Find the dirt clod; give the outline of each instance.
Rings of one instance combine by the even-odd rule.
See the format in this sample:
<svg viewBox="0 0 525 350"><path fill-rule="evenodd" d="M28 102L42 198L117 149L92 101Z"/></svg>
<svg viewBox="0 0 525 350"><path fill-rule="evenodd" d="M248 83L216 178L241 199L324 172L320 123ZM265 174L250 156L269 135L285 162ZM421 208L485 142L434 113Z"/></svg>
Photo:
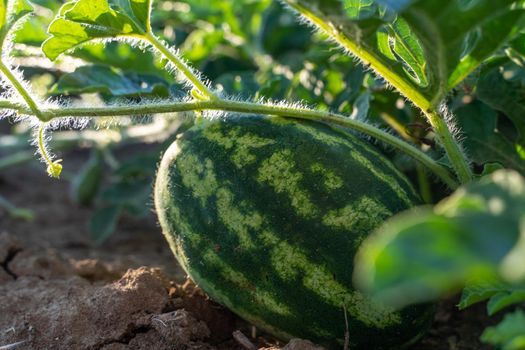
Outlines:
<svg viewBox="0 0 525 350"><path fill-rule="evenodd" d="M92 282L103 281L108 282L113 281L119 279L122 273L119 268L113 265L105 263L99 260L93 259L84 259L80 260L76 260L70 261L76 274Z"/></svg>
<svg viewBox="0 0 525 350"><path fill-rule="evenodd" d="M0 300L0 308L3 314L11 315L11 319L0 317L0 329L13 327L17 332L0 336L0 344L14 342L29 337L31 347L35 349L51 348L56 349L97 349L106 344L122 341L127 342L134 337L135 333L151 328L151 314L160 314L169 301L164 279L157 269L142 268L135 270L130 270L117 282L101 286L93 286L86 280L78 276L69 277L59 280L48 280L30 275L21 275L17 280L0 286L0 293L5 297Z"/></svg>
<svg viewBox="0 0 525 350"><path fill-rule="evenodd" d="M31 276L46 280L58 278L62 279L67 276L74 276L74 270L64 257L62 257L55 249L35 249L27 248L22 250L17 254L13 258L9 265L11 272L17 276L23 276L27 277Z"/></svg>

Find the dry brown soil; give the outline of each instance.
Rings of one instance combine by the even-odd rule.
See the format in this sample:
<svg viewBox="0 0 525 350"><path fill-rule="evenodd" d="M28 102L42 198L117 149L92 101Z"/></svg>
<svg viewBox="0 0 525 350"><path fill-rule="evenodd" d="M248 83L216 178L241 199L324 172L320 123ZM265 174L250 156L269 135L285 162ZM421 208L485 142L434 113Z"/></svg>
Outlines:
<svg viewBox="0 0 525 350"><path fill-rule="evenodd" d="M121 221L117 232L101 246L93 246L85 225L91 209L78 206L69 198L67 181L52 180L43 173L43 165L35 163L0 172L0 193L19 206L34 210L35 220L28 222L10 219L0 211L0 349L94 349L113 350L136 349L247 349L270 348L279 349L284 345L256 332L256 338L251 337L253 328L208 298L186 278L175 261L161 235L153 214L148 219L138 220L128 217ZM478 342L479 335L488 322L482 305L461 313L454 307L457 297L439 304L434 324L426 337L414 346L413 350L446 350L489 349ZM296 340L285 346L287 350L313 350L318 348L309 343ZM247 336L243 345L231 335L239 330ZM21 342L19 346L9 345Z"/></svg>

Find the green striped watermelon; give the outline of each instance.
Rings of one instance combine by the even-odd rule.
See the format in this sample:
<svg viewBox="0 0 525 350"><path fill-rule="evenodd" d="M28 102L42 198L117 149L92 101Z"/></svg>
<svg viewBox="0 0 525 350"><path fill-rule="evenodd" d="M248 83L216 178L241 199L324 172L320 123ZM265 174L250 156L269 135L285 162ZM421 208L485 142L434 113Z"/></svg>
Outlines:
<svg viewBox="0 0 525 350"><path fill-rule="evenodd" d="M340 348L344 341L345 329L345 309L348 317L350 345L357 349L397 348L419 337L432 315L427 306L413 307L397 312L372 302L352 287L353 259L357 249L369 232L395 213L408 208L418 202L418 197L409 183L383 155L355 136L319 123L272 117L230 115L226 119L201 122L187 131L173 143L164 156L158 172L155 189L156 210L164 233L177 259L192 279L215 300L260 328L284 340L294 337L306 338L334 349Z"/></svg>

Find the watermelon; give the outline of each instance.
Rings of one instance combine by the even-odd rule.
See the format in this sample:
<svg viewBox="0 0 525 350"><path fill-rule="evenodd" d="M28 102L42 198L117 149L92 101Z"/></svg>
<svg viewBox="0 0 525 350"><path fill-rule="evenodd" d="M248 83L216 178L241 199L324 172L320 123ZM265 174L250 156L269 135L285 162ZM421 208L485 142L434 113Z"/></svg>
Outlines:
<svg viewBox="0 0 525 350"><path fill-rule="evenodd" d="M418 196L407 179L394 168L393 164L373 147L347 131L320 123L275 117L229 115L222 119L202 121L179 136L164 154L157 176L155 188L155 206L163 232L179 262L191 278L212 298L263 330L284 340L296 337L308 339L333 349L340 349L345 340L345 312L348 319L350 348L363 349L397 348L418 338L429 323L432 313L427 306L416 306L396 311L372 301L352 287L352 275L355 253L364 238L387 218L418 203Z"/></svg>

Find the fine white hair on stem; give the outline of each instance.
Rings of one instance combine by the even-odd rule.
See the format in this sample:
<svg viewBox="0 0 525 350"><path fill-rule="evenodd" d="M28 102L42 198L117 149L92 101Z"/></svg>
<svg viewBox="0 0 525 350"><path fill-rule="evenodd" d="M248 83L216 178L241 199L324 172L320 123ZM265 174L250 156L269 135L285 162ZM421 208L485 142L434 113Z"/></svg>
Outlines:
<svg viewBox="0 0 525 350"><path fill-rule="evenodd" d="M32 90L31 86L27 80L23 76L23 74L19 67L11 65L12 59L4 59L3 62L5 66L9 69L11 73L24 90L28 92L35 102L39 105L42 103L38 100L36 96ZM2 83L2 88L4 88L6 92L1 96L12 102L21 104L26 105L26 102L17 90L13 87L12 82L2 75L1 77Z"/></svg>
<svg viewBox="0 0 525 350"><path fill-rule="evenodd" d="M463 156L469 166L472 166L472 162L463 144L465 137L457 123L456 119L453 113L449 109L445 101L439 105L439 113L443 118L455 142L458 146L459 150Z"/></svg>
<svg viewBox="0 0 525 350"><path fill-rule="evenodd" d="M185 66L185 68L208 88L212 89L212 83L199 71L192 67L186 59L182 55L180 49L173 47L163 40L159 40L163 46L165 46L174 57ZM190 80L178 69L176 65L163 55L161 60L166 61L165 69L177 79L177 81L181 82L186 89L190 90L194 88L194 87ZM152 52L157 53L160 51L153 46L146 46Z"/></svg>
<svg viewBox="0 0 525 350"><path fill-rule="evenodd" d="M49 123L43 124L36 118L31 118L31 121L33 136L31 144L36 147L35 153L44 164L48 164L48 161L46 160L46 156L52 161L56 159L56 156L50 150L48 145L51 140L51 137L48 133L49 127ZM40 139L40 130L41 126L43 128L42 132L43 136L41 141ZM39 142L42 141L42 143Z"/></svg>

